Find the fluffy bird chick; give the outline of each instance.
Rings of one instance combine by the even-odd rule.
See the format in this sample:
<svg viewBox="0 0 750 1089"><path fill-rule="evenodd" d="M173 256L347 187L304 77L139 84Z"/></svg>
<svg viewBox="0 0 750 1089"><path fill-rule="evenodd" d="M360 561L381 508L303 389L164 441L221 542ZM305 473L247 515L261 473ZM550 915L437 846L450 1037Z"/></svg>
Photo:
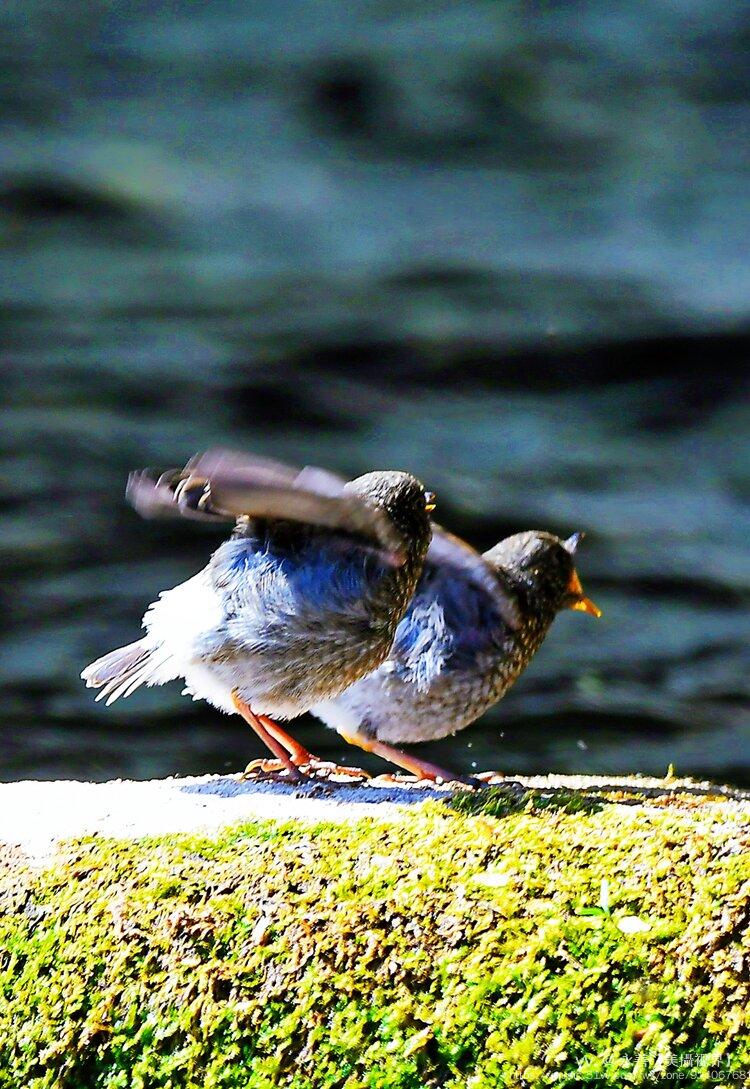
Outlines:
<svg viewBox="0 0 750 1089"><path fill-rule="evenodd" d="M310 710L347 740L418 773L434 778L441 772L393 748L393 743L419 742L443 738L468 726L504 695L533 658L559 610L570 608L601 616L600 610L585 596L573 563L581 533L564 540L544 531L527 531L505 539L482 556L460 539L434 525L432 543L413 600L398 627L391 653L379 668L350 687L338 698L314 705Z"/></svg>
<svg viewBox="0 0 750 1089"><path fill-rule="evenodd" d="M318 703L331 699L383 662L416 586L431 537L432 496L415 477L405 472L372 472L347 483L317 468L299 469L227 451L214 450L193 459L184 470L167 472L157 479L145 472L131 475L127 491L128 500L146 517L175 516L236 522L234 533L212 556L207 566L187 582L162 593L142 618L146 636L91 663L81 675L109 703L145 685L157 685L182 677L187 695L204 699L226 713L241 713L294 778L311 756L272 720L294 718Z"/></svg>

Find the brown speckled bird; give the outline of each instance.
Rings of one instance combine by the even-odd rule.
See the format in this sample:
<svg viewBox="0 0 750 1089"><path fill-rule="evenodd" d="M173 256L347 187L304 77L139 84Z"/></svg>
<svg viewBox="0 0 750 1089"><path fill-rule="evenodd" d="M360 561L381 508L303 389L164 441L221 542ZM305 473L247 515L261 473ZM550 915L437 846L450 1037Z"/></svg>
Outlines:
<svg viewBox="0 0 750 1089"><path fill-rule="evenodd" d="M89 665L81 676L109 702L132 693L141 685L158 685L182 677L187 693L246 719L294 779L300 777L296 767L310 761L310 755L273 720L295 718L316 703L331 699L384 661L415 588L430 540L432 497L415 477L405 472L372 472L347 483L317 468L298 469L229 451L212 450L191 460L184 470L171 471L156 479L147 473L132 474L126 494L142 515L237 521L233 536L216 550L205 568L186 582L161 594L143 616L144 637L134 643L111 652Z"/></svg>
<svg viewBox="0 0 750 1089"><path fill-rule="evenodd" d="M545 531L524 531L504 540L482 555L438 526L433 526L433 538L415 595L398 628L389 656L379 667L336 698L313 706L310 710L349 741L425 778L445 778L446 772L394 747L394 743L420 742L442 738L468 726L505 694L529 663L546 636L558 611L569 608L600 616L600 610L585 596L574 566L574 556L582 534L574 534L565 541Z"/></svg>

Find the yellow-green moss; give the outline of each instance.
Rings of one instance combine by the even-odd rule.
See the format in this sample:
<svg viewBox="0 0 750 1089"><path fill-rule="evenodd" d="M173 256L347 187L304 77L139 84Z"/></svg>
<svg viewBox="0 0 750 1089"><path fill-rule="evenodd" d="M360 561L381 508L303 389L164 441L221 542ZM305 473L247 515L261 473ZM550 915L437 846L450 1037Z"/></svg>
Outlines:
<svg viewBox="0 0 750 1089"><path fill-rule="evenodd" d="M0 1088L155 1089L194 1086L216 1089L387 1087L391 1089L602 1086L735 1085L738 1074L749 1070L750 821L719 801L676 807L603 805L586 812L528 806L520 812L504 812L494 798L472 815L434 803L404 814L403 824L363 821L352 826L252 823L215 838L175 837L136 842L85 840L41 873L9 863L0 883Z"/></svg>

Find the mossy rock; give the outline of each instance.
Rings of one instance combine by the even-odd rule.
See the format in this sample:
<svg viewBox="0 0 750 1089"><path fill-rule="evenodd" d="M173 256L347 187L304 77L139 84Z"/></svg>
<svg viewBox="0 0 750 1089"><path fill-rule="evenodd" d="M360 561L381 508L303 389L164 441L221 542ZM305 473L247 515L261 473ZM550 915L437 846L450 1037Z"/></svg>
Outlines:
<svg viewBox="0 0 750 1089"><path fill-rule="evenodd" d="M670 796L585 802L573 794L512 800L504 792L488 791L469 800L404 807L403 818L320 824L255 822L206 837L176 836L130 841L93 839L68 844L40 869L7 850L0 888L0 1088L155 1089L159 1087L342 1089L385 1087L389 1089L606 1086L737 1085L750 1068L750 852L750 806L714 797Z"/></svg>

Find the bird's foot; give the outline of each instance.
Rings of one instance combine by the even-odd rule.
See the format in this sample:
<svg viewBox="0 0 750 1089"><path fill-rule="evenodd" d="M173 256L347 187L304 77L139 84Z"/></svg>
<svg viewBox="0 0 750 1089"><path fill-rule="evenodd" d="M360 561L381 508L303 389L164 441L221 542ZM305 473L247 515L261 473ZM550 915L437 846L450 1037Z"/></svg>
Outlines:
<svg viewBox="0 0 750 1089"><path fill-rule="evenodd" d="M384 785L403 786L407 787L416 786L422 783L429 785L431 781L427 780L420 780L416 775L394 772L383 772L372 778L372 784L377 786Z"/></svg>
<svg viewBox="0 0 750 1089"><path fill-rule="evenodd" d="M281 760L269 758L255 759L248 764L241 776L242 780L264 780L281 779L287 782L294 782L318 780L333 782L365 781L371 777L364 769L344 766L309 755L309 759L295 767L292 773Z"/></svg>
<svg viewBox="0 0 750 1089"><path fill-rule="evenodd" d="M268 758L262 758L251 761L241 774L241 780L262 780L281 779L287 782L300 782L308 778L301 770L296 768L290 769L280 760Z"/></svg>
<svg viewBox="0 0 750 1089"><path fill-rule="evenodd" d="M370 774L363 769L356 767L350 767L323 760L317 757L311 757L310 761L300 766L306 775L312 778L330 781L360 781L370 779Z"/></svg>
<svg viewBox="0 0 750 1089"><path fill-rule="evenodd" d="M428 777L419 775L390 772L382 773L372 780L372 785L388 785L406 787L415 787L446 786L460 785L475 789L485 788L487 784L479 779L469 776L463 776L457 773L450 773L446 772L446 776Z"/></svg>
<svg viewBox="0 0 750 1089"><path fill-rule="evenodd" d="M413 781L412 776L417 780L427 780L448 785L459 784L473 788L483 787L487 785L476 778L459 774L433 763L421 759L412 753L408 753L393 746L362 734L342 734L345 740L368 752L372 753L407 771L410 776L392 780L409 786Z"/></svg>

